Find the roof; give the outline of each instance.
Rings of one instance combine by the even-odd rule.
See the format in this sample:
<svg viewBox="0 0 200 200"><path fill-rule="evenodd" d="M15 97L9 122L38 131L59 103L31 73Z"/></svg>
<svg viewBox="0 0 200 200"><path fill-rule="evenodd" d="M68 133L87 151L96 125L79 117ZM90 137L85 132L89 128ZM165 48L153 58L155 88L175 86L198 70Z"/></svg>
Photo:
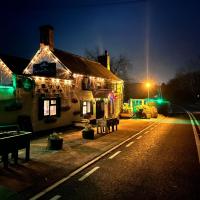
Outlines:
<svg viewBox="0 0 200 200"><path fill-rule="evenodd" d="M0 53L0 58L13 73L18 74L22 74L24 69L25 69L30 61L30 60L27 59L14 56L7 55L1 54Z"/></svg>
<svg viewBox="0 0 200 200"><path fill-rule="evenodd" d="M97 77L105 78L106 79L110 79L116 81L121 81L121 79L119 78L110 71L105 67L101 64L97 62L89 60L83 57L72 54L58 49L54 49L53 53L72 73L74 73L92 76Z"/></svg>

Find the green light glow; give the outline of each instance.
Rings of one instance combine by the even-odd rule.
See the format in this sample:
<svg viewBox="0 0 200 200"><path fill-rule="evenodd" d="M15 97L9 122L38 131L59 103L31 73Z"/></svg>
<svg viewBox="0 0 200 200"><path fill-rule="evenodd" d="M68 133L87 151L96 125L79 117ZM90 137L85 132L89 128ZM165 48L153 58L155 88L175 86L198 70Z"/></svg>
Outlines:
<svg viewBox="0 0 200 200"><path fill-rule="evenodd" d="M14 73L12 76L13 86L16 90L17 85L16 87L16 75Z"/></svg>
<svg viewBox="0 0 200 200"><path fill-rule="evenodd" d="M3 100L10 99L14 98L14 94L15 88L12 86L6 86L0 85L0 100Z"/></svg>
<svg viewBox="0 0 200 200"><path fill-rule="evenodd" d="M158 104L162 104L164 101L164 100L160 98L161 99L158 99L156 100Z"/></svg>

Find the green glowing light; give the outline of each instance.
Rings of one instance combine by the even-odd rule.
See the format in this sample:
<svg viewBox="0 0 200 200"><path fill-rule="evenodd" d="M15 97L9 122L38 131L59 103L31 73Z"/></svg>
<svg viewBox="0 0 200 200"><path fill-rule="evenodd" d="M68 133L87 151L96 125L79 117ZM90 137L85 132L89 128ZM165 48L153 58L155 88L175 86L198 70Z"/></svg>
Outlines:
<svg viewBox="0 0 200 200"><path fill-rule="evenodd" d="M16 89L17 86L15 85L17 84L16 81L16 75L14 74L12 75L13 87Z"/></svg>
<svg viewBox="0 0 200 200"><path fill-rule="evenodd" d="M160 98L161 99L158 99L156 100L158 104L160 104L164 103L164 100Z"/></svg>
<svg viewBox="0 0 200 200"><path fill-rule="evenodd" d="M4 93L13 94L14 90L15 90L13 86L6 86L0 85L0 93L3 93L6 94Z"/></svg>
<svg viewBox="0 0 200 200"><path fill-rule="evenodd" d="M15 97L15 93L14 95L15 91L15 88L12 86L8 86L0 85L0 101L3 100L13 99Z"/></svg>

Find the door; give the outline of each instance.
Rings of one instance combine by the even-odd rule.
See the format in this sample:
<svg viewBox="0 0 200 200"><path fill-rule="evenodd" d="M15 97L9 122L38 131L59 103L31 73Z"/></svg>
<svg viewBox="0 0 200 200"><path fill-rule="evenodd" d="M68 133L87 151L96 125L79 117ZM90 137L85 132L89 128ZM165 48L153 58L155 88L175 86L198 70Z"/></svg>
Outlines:
<svg viewBox="0 0 200 200"><path fill-rule="evenodd" d="M96 102L96 119L103 118L104 116L104 101L102 100L100 100Z"/></svg>

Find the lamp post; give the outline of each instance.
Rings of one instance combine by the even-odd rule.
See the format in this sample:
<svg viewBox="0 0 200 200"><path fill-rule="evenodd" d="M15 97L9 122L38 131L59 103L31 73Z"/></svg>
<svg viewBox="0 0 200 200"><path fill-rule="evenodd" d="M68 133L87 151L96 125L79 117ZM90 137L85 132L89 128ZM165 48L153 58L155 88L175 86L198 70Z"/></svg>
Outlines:
<svg viewBox="0 0 200 200"><path fill-rule="evenodd" d="M146 85L148 93L148 101L149 103L149 99L150 91L151 83L149 82L147 82Z"/></svg>

